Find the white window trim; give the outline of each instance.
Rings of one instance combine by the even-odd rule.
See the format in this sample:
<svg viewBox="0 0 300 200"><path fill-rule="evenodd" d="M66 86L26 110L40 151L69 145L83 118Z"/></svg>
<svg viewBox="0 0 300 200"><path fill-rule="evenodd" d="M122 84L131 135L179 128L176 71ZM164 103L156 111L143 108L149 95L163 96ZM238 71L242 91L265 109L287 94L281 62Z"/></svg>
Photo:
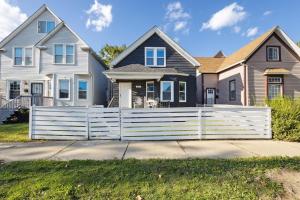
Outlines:
<svg viewBox="0 0 300 200"><path fill-rule="evenodd" d="M267 49L267 58L268 56L267 60L270 61L280 61L280 48L275 46L268 46ZM275 59L269 57L269 49L277 49L277 58Z"/></svg>
<svg viewBox="0 0 300 200"><path fill-rule="evenodd" d="M145 47L144 54L145 60L144 58L145 62L145 66L150 67L166 67L166 48L164 47ZM163 49L164 51L164 64L162 65L157 65L157 50L160 50L158 49ZM147 51L148 49L152 49L153 51L153 55L154 53L153 58L154 60L153 65L147 65Z"/></svg>
<svg viewBox="0 0 300 200"><path fill-rule="evenodd" d="M71 78L58 78L57 81L57 99L62 100L70 100L71 94ZM69 93L68 98L61 98L59 97L60 83L59 84L60 80L69 80Z"/></svg>
<svg viewBox="0 0 300 200"><path fill-rule="evenodd" d="M154 81L147 81L146 84L146 100L148 103L148 94L147 96L148 92L148 86L147 88L148 83L153 83L153 84L155 88ZM155 94L155 89L154 87L153 93L154 95L152 96L156 97L154 96Z"/></svg>
<svg viewBox="0 0 300 200"><path fill-rule="evenodd" d="M21 89L21 80L13 79L9 79L11 80L7 80L6 83L6 91L7 89L6 95L6 99L9 100L10 100L10 83L15 81L19 82L20 86L20 96L21 94L22 89L21 91L22 87Z"/></svg>
<svg viewBox="0 0 300 200"><path fill-rule="evenodd" d="M57 43L53 44L53 52L52 50L53 58L53 65L73 65L75 64L75 60L76 56L75 55L75 51L76 45L73 43ZM62 54L63 58L62 63L56 63L55 60L55 45L63 45L63 56ZM69 46L73 46L73 62L71 63L66 63L66 56L67 56L66 52L66 48L67 44Z"/></svg>
<svg viewBox="0 0 300 200"><path fill-rule="evenodd" d="M40 34L48 34L49 33L47 29L48 29L47 24L49 22L54 22L54 29L56 26L56 22L55 21L47 20L38 20L37 23L37 33ZM40 33L39 30L39 22L41 22L44 21L46 22L46 33Z"/></svg>
<svg viewBox="0 0 300 200"><path fill-rule="evenodd" d="M33 67L34 65L34 50L33 46L14 46L12 49L12 66L17 67ZM15 49L17 48L21 48L22 50L22 64L20 65L16 65L15 62ZM25 65L25 49L29 49L30 47L32 50L32 64L30 65Z"/></svg>
<svg viewBox="0 0 300 200"><path fill-rule="evenodd" d="M184 81L179 81L179 85L178 90L179 90L179 94L178 99L179 97L179 102L186 102L187 98L185 97L187 96L186 93L186 88L187 90L186 86L186 82ZM180 91L180 84L183 83L185 85L184 90L185 88L184 93L185 95L184 100L180 100L180 92L184 92L182 91Z"/></svg>
<svg viewBox="0 0 300 200"><path fill-rule="evenodd" d="M89 92L89 81L84 79L78 79L77 82L77 99L80 101L84 101L88 100ZM87 91L86 89L87 94L85 99L83 99L79 98L79 90L80 92L79 87L79 82L82 81L83 81L87 83Z"/></svg>
<svg viewBox="0 0 300 200"><path fill-rule="evenodd" d="M163 102L174 102L174 81L161 81L160 84L160 101ZM164 100L163 97L163 83L171 83L171 100Z"/></svg>

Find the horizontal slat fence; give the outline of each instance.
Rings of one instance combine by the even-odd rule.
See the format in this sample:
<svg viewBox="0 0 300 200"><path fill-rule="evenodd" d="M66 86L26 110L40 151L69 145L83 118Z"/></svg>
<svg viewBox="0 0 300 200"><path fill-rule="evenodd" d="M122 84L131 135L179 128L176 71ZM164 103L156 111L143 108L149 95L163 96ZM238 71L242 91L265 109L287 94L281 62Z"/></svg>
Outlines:
<svg viewBox="0 0 300 200"><path fill-rule="evenodd" d="M199 134L200 128L200 120L199 116L200 108L157 108L155 109L122 109L121 114L121 133L122 140L173 140L196 139L200 139Z"/></svg>
<svg viewBox="0 0 300 200"><path fill-rule="evenodd" d="M271 109L266 107L199 107L183 108L127 109L95 107L37 107L35 106L31 108L30 117L30 129L29 134L32 139L78 140L97 139L145 140L175 140L198 139L267 139L272 138L271 129Z"/></svg>

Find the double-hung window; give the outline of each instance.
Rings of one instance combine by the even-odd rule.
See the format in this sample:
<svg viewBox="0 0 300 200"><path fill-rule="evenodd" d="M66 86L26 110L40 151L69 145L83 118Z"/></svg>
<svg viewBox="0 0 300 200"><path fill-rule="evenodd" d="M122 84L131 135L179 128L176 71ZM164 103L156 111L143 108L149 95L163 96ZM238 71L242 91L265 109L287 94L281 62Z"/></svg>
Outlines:
<svg viewBox="0 0 300 200"><path fill-rule="evenodd" d="M146 82L146 100L148 101L150 100L154 100L154 82L152 81L148 81L150 82Z"/></svg>
<svg viewBox="0 0 300 200"><path fill-rule="evenodd" d="M156 67L165 67L166 63L166 51L165 47L146 47L145 50L145 66Z"/></svg>
<svg viewBox="0 0 300 200"><path fill-rule="evenodd" d="M78 99L82 100L86 100L87 99L88 87L88 82L85 80L79 80L78 83Z"/></svg>
<svg viewBox="0 0 300 200"><path fill-rule="evenodd" d="M20 81L10 81L9 84L9 99L13 99L19 96L20 96Z"/></svg>
<svg viewBox="0 0 300 200"><path fill-rule="evenodd" d="M278 46L267 46L267 61L280 61L280 47Z"/></svg>
<svg viewBox="0 0 300 200"><path fill-rule="evenodd" d="M54 64L74 64L75 62L75 45L73 44L54 44Z"/></svg>
<svg viewBox="0 0 300 200"><path fill-rule="evenodd" d="M17 66L32 66L33 64L33 48L31 47L15 47L14 50L14 65Z"/></svg>
<svg viewBox="0 0 300 200"><path fill-rule="evenodd" d="M184 82L180 81L179 84L179 102L186 102L186 82Z"/></svg>
<svg viewBox="0 0 300 200"><path fill-rule="evenodd" d="M230 82L229 80L229 100L231 101L235 101L236 99L236 82L235 80L231 80Z"/></svg>
<svg viewBox="0 0 300 200"><path fill-rule="evenodd" d="M58 82L58 90L59 88L58 95L59 99L66 100L70 98L70 80L68 79L59 79Z"/></svg>
<svg viewBox="0 0 300 200"><path fill-rule="evenodd" d="M55 27L55 22L53 21L38 21L38 33L48 33L54 29Z"/></svg>
<svg viewBox="0 0 300 200"><path fill-rule="evenodd" d="M174 100L174 82L172 81L161 81L160 94L161 98L160 98L162 102L173 102Z"/></svg>
<svg viewBox="0 0 300 200"><path fill-rule="evenodd" d="M275 98L279 96L282 96L283 84L283 78L279 76L269 76L268 78L267 76L268 88L267 92L268 98L269 100L270 98L270 100Z"/></svg>

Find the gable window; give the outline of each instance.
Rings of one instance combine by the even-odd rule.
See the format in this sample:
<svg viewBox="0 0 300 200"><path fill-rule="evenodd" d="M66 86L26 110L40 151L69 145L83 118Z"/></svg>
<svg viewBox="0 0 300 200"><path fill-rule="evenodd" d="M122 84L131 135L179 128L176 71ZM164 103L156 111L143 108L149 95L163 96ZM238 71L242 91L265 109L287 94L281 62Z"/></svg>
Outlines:
<svg viewBox="0 0 300 200"><path fill-rule="evenodd" d="M148 101L150 100L154 100L154 82L152 81L148 81L150 82L146 82L146 100Z"/></svg>
<svg viewBox="0 0 300 200"><path fill-rule="evenodd" d="M32 66L33 64L32 60L33 61L32 57L33 55L33 51L32 47L25 47L27 48L19 47L15 47L14 50L14 65L17 66Z"/></svg>
<svg viewBox="0 0 300 200"><path fill-rule="evenodd" d="M20 81L10 81L9 84L9 99L13 99L19 96L20 96Z"/></svg>
<svg viewBox="0 0 300 200"><path fill-rule="evenodd" d="M179 102L186 102L186 82L181 82L180 80L179 85Z"/></svg>
<svg viewBox="0 0 300 200"><path fill-rule="evenodd" d="M145 66L161 67L165 67L166 63L166 49L163 47L146 47L145 50Z"/></svg>
<svg viewBox="0 0 300 200"><path fill-rule="evenodd" d="M54 47L54 64L74 64L75 62L75 45L73 44L55 44Z"/></svg>
<svg viewBox="0 0 300 200"><path fill-rule="evenodd" d="M55 27L55 22L53 21L38 21L38 33L48 33L52 31Z"/></svg>
<svg viewBox="0 0 300 200"><path fill-rule="evenodd" d="M267 95L270 100L275 98L279 96L282 96L283 90L283 78L280 76L271 76L267 77Z"/></svg>
<svg viewBox="0 0 300 200"><path fill-rule="evenodd" d="M172 81L161 81L160 96L162 97L160 97L162 102L173 102L174 100L174 82Z"/></svg>
<svg viewBox="0 0 300 200"><path fill-rule="evenodd" d="M280 61L280 47L278 46L267 46L267 61Z"/></svg>
<svg viewBox="0 0 300 200"><path fill-rule="evenodd" d="M88 86L88 82L85 80L79 80L78 83L78 99L82 100L86 100L87 98Z"/></svg>
<svg viewBox="0 0 300 200"><path fill-rule="evenodd" d="M68 79L59 79L58 82L58 90L59 88L58 94L59 92L58 97L60 99L64 99L66 100L70 98L70 80Z"/></svg>
<svg viewBox="0 0 300 200"><path fill-rule="evenodd" d="M230 82L229 80L229 100L231 101L235 101L236 99L236 82L235 80L231 80Z"/></svg>

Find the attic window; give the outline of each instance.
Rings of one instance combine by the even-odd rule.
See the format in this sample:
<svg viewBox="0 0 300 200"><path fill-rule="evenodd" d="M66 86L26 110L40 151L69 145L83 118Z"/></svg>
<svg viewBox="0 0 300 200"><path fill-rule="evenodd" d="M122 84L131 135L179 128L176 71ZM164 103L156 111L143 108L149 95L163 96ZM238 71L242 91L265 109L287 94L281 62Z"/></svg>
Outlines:
<svg viewBox="0 0 300 200"><path fill-rule="evenodd" d="M165 47L146 47L145 50L145 66L156 67L165 67L166 63L166 51Z"/></svg>
<svg viewBox="0 0 300 200"><path fill-rule="evenodd" d="M55 22L53 21L38 21L38 33L48 33L52 31L55 27Z"/></svg>
<svg viewBox="0 0 300 200"><path fill-rule="evenodd" d="M267 49L267 61L280 61L280 47L278 46L268 46Z"/></svg>

